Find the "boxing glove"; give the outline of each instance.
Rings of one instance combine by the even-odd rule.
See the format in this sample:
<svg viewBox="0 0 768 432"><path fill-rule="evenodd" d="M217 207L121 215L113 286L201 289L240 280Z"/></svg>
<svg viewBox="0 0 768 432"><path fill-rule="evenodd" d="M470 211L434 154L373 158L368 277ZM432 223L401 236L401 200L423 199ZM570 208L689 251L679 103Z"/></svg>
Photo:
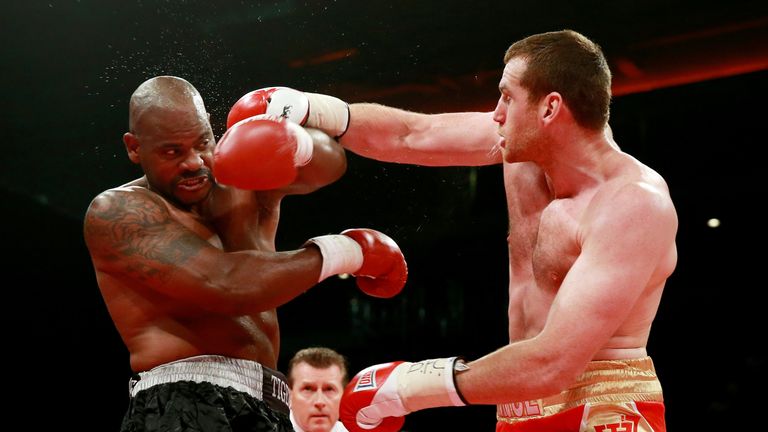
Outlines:
<svg viewBox="0 0 768 432"><path fill-rule="evenodd" d="M227 128L243 119L254 115L267 114L286 118L302 126L320 129L332 137L339 138L346 132L349 124L349 109L347 103L335 97L326 95L299 91L285 87L269 87L249 92L239 99L232 107L228 115L227 122Z"/></svg>
<svg viewBox="0 0 768 432"><path fill-rule="evenodd" d="M414 363L408 362L396 362L380 364L364 369L355 376L345 388L340 405L340 419L349 432L398 432L404 423L404 416L412 412L427 408L446 406L466 406L454 383L454 370L467 370L468 367L456 357L433 359Z"/></svg>
<svg viewBox="0 0 768 432"><path fill-rule="evenodd" d="M214 176L219 183L246 190L268 190L280 188L293 182L297 176L298 168L308 163L312 157L313 141L310 135L300 126L284 119L271 116L261 115L247 118L236 123L226 130L214 149L214 161L213 168Z"/></svg>
<svg viewBox="0 0 768 432"><path fill-rule="evenodd" d="M319 282L334 274L348 273L355 276L358 287L365 293L371 296L381 298L391 298L401 291L407 280L407 264L399 247L391 238L380 232L370 229L349 229L344 231L339 235L329 235L312 238L306 243L314 243L320 250L323 257L323 264Z"/></svg>

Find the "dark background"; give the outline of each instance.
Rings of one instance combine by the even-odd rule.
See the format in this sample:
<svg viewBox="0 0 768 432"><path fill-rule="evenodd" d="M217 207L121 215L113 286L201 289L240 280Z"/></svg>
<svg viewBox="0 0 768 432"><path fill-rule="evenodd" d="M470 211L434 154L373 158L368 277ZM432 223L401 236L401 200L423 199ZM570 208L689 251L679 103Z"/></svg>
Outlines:
<svg viewBox="0 0 768 432"><path fill-rule="evenodd" d="M765 387L764 280L763 178L768 76L768 5L763 1L558 1L496 2L422 1L140 1L51 0L6 3L0 21L2 36L2 145L0 177L1 232L6 248L2 266L4 417L30 430L80 429L117 430L127 404L128 356L102 302L82 238L82 217L91 199L99 192L141 175L125 156L120 137L126 128L128 97L144 79L164 73L185 77L200 90L212 115L214 130L220 137L228 108L246 91L274 84L334 94L350 101L378 102L426 112L494 109L504 50L511 42L533 33L572 27L602 44L614 72L613 131L623 149L659 171L667 179L680 216L678 269L669 281L648 347L664 386L669 430L728 430L762 424L760 396ZM297 348L325 344L349 356L353 372L374 363L458 355L475 358L506 344L506 214L500 166L476 168L430 168L374 162L350 154L346 177L313 195L286 198L278 238L279 249L295 249L308 237L360 226L376 227L397 239L409 262L410 276L405 292L391 300L368 299L357 291L352 280L330 279L279 310L282 332L281 369ZM425 410L408 416L406 430L414 432L438 430L493 431L493 407ZM717 230L706 226L713 216L723 221Z"/></svg>

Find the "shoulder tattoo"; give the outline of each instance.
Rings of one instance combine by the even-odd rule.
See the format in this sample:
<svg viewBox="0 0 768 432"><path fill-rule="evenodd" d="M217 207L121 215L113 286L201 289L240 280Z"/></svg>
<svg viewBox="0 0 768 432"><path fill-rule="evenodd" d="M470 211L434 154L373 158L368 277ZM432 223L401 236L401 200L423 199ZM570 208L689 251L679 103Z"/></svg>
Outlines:
<svg viewBox="0 0 768 432"><path fill-rule="evenodd" d="M114 193L106 197L101 197L94 200L86 215L85 232L86 239L97 247L101 256L109 260L122 261L133 271L148 276L162 276L157 274L162 266L182 263L199 251L197 238L171 216L164 206L143 197L127 193Z"/></svg>

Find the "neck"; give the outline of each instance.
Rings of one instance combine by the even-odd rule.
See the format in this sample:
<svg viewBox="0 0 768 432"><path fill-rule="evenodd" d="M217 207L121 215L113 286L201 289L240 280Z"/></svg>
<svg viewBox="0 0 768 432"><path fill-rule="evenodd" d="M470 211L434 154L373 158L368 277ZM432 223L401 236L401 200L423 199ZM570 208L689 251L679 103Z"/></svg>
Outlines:
<svg viewBox="0 0 768 432"><path fill-rule="evenodd" d="M290 420L292 424L295 431L296 432L305 432L299 425L296 420L294 415L292 411L290 413Z"/></svg>
<svg viewBox="0 0 768 432"><path fill-rule="evenodd" d="M580 191L589 187L605 178L607 170L606 159L612 154L617 154L618 148L601 132L599 133L570 133L561 135L569 138L556 141L556 145L548 147L550 153L544 156L538 163L545 173L547 180L555 198L565 198L577 195Z"/></svg>

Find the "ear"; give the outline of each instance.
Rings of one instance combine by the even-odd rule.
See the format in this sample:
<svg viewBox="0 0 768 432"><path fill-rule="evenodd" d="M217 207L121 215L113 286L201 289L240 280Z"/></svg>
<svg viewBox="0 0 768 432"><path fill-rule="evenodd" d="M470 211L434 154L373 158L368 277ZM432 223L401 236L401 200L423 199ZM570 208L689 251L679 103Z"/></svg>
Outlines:
<svg viewBox="0 0 768 432"><path fill-rule="evenodd" d="M126 132L123 136L123 141L129 158L132 162L137 164L140 162L139 149L139 143L138 138L134 134L130 132Z"/></svg>
<svg viewBox="0 0 768 432"><path fill-rule="evenodd" d="M552 123L561 114L564 109L562 96L557 92L552 92L545 96L542 100L540 111L542 121L546 124Z"/></svg>

